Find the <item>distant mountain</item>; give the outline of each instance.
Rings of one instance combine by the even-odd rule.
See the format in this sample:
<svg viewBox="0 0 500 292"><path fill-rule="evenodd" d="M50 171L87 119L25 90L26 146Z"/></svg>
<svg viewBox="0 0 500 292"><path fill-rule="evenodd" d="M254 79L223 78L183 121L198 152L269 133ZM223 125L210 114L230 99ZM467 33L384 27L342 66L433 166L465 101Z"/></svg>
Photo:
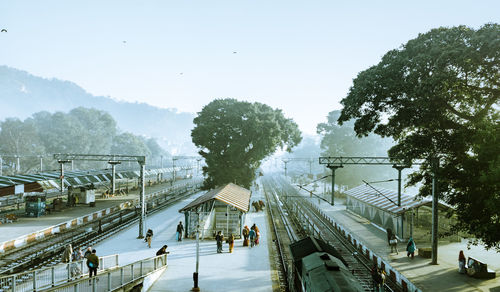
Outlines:
<svg viewBox="0 0 500 292"><path fill-rule="evenodd" d="M66 112L78 106L90 107L109 112L117 122L119 128L124 131L157 138L160 145L173 154L196 154L196 147L192 144L190 135L195 114L179 112L175 109L163 109L143 103L134 103L117 101L108 97L91 95L75 83L56 79L47 79L35 76L23 71L0 65L0 121L8 117L17 117L23 120L34 113L42 111L54 112L59 111Z"/></svg>

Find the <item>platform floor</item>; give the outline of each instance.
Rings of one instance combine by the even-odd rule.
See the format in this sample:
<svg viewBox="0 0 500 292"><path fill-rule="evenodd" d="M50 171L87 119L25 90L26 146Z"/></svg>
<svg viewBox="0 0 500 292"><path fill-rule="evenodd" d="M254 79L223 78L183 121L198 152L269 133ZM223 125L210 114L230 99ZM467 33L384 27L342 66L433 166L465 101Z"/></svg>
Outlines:
<svg viewBox="0 0 500 292"><path fill-rule="evenodd" d="M136 238L138 234L138 229L136 225L95 246L98 255L119 254L120 265L128 264L137 260L153 256L164 244L168 245L168 267L161 276L148 291L152 292L167 291L177 292L182 291L190 291L193 287L193 276L196 266L196 241L191 239L183 239L182 243L175 240L176 227L179 221L184 221L184 215L177 211L205 192L201 192L196 195L182 201L146 219L147 228L151 228L154 232L152 247L148 248L144 241ZM253 213L247 213L245 225L251 226L254 222L259 227L261 234L261 241L259 245L252 248L242 246L242 240L236 240L233 253L229 253L228 244L224 243L222 254L216 253L216 241L210 239L200 240L199 275L199 286L202 291L272 291L272 272L270 266L268 245L270 241L267 237L268 233L265 212ZM253 191L251 200L255 200L261 195Z"/></svg>
<svg viewBox="0 0 500 292"><path fill-rule="evenodd" d="M406 256L406 243L399 243L398 248L399 254L390 254L390 247L387 245L386 232L376 227L368 220L364 218L346 210L346 207L341 200L336 199L336 205L332 206L324 201L318 202L318 199L312 199L314 203L318 204L323 211L346 229L356 236L362 243L373 251L380 257L390 262L390 264L400 272L419 288L423 291L495 291L500 292L500 254L492 250L487 251L482 247L478 246L472 247L468 251L466 242L445 244L438 246L438 265L430 265L430 259L419 257L416 252L413 260ZM489 268L497 272L497 278L489 280L476 279L463 274L458 273L458 255L460 250L464 251L466 257L471 256L487 263ZM419 242L415 243L419 248Z"/></svg>

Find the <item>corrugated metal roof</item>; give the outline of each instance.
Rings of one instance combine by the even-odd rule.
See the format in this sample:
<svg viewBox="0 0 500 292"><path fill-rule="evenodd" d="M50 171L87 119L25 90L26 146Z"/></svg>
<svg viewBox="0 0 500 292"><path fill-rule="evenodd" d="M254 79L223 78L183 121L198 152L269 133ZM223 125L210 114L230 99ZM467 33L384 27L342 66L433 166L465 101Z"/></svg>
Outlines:
<svg viewBox="0 0 500 292"><path fill-rule="evenodd" d="M404 213L406 210L418 207L428 203L432 200L426 199L418 200L413 196L408 195L403 193L401 195L401 206L397 206L398 199L398 195L396 191L391 190L383 188L377 187L376 188L380 193L377 192L372 188L366 185L362 185L351 189L345 192L345 194L354 198L358 200L366 203L388 212L396 214L400 213ZM379 194L382 193L383 195Z"/></svg>
<svg viewBox="0 0 500 292"><path fill-rule="evenodd" d="M246 213L249 209L249 206L251 191L247 189L232 183L227 184L227 185L211 190L193 201L178 211L181 212L186 211L203 203L213 199L219 200L240 210Z"/></svg>

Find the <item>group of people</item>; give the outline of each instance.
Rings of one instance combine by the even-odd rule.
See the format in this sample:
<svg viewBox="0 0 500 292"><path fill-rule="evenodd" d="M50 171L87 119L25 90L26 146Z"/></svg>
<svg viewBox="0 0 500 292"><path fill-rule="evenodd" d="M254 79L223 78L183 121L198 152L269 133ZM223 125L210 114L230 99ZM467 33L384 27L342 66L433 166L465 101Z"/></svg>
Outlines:
<svg viewBox="0 0 500 292"><path fill-rule="evenodd" d="M264 206L265 206L264 202L261 200L257 201L253 201L252 204L253 208L254 206L255 212L257 212L262 211Z"/></svg>
<svg viewBox="0 0 500 292"><path fill-rule="evenodd" d="M99 264L99 259L96 254L96 250L89 246L84 254L80 247L72 249L72 244L68 244L65 249L62 256L62 263L69 263L68 268L70 271L70 277L83 277L82 272L76 262L86 258L86 264L89 270L89 284L91 284L91 279L93 275L97 277L97 271Z"/></svg>
<svg viewBox="0 0 500 292"><path fill-rule="evenodd" d="M396 236L389 227L386 229L388 244L391 249L391 253L396 252L394 253L398 254L398 250L397 246L398 240ZM407 253L407 257L411 257L411 259L414 259L414 254L416 249L416 245L415 242L411 236L410 237L407 243L406 249Z"/></svg>
<svg viewBox="0 0 500 292"><path fill-rule="evenodd" d="M260 232L258 227L254 223L250 229L245 225L242 231L243 239L243 246L248 246L252 247L259 244ZM217 246L217 253L223 253L223 248L224 236L222 231L217 231L215 238ZM231 233L225 242L229 244L229 253L232 253L234 249L235 236Z"/></svg>

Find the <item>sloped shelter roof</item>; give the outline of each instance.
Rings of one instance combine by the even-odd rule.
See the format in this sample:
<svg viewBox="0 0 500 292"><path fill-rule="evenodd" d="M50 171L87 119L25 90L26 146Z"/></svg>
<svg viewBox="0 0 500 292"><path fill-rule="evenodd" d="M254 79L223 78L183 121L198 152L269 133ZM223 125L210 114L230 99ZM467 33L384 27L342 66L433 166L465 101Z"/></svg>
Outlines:
<svg viewBox="0 0 500 292"><path fill-rule="evenodd" d="M345 194L365 203L373 206L390 213L396 214L403 213L407 210L431 203L431 199L420 199L418 200L413 196L401 193L401 206L397 206L398 199L398 195L396 191L383 188L377 187L378 192L367 185L361 185L345 192Z"/></svg>
<svg viewBox="0 0 500 292"><path fill-rule="evenodd" d="M247 189L232 183L217 188L210 191L199 197L178 211L181 212L187 211L204 203L211 200L219 200L240 210L246 213L249 209L249 204L251 193L251 191Z"/></svg>

